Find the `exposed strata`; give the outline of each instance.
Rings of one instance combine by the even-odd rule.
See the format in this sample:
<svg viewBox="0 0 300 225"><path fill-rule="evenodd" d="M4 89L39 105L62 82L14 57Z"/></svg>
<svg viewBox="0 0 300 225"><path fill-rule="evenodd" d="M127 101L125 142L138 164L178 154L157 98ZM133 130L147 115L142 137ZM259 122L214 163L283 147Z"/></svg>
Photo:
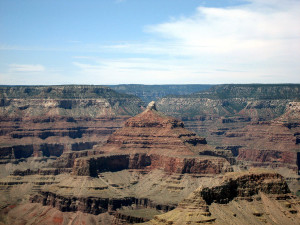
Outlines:
<svg viewBox="0 0 300 225"><path fill-rule="evenodd" d="M134 154L113 154L111 155L105 154L94 157L76 159L74 164L73 171L73 175L86 176L91 176L95 177L98 176L98 173L109 171L118 171L126 169L145 169L150 170L157 169L161 169L169 173L184 173L207 174L218 174L226 172L231 170L229 162L222 158L213 157L205 156L198 157L198 156L193 157L181 156L169 156L157 154L153 154L149 155L145 153L138 153Z"/></svg>
<svg viewBox="0 0 300 225"><path fill-rule="evenodd" d="M106 87L100 86L88 86L34 86L0 87L0 164L15 163L21 160L31 157L58 157L67 152L86 150L92 149L96 145L104 143L111 134L118 128L120 128L129 117L140 112L143 102L137 97L124 94L120 94ZM32 169L31 166L26 169Z"/></svg>
<svg viewBox="0 0 300 225"><path fill-rule="evenodd" d="M41 206L41 204L35 203L28 203L20 205L11 205L0 212L0 217L4 219L0 223L1 225L5 224L14 225L23 224L27 222L31 224L47 225L52 224L83 224L96 225L111 224L113 220L113 215L106 213L100 214L96 216L96 215L84 213L79 211L75 212L63 212L55 208L48 206Z"/></svg>
<svg viewBox="0 0 300 225"><path fill-rule="evenodd" d="M86 151L87 155L82 151L74 153L65 153L63 159L54 163L59 169L73 164L73 177L63 180L59 180L55 183L46 185L30 198L31 202L54 207L62 211L74 212L79 211L97 215L102 213L111 212L127 207L137 210L144 208L167 211L173 209L182 198L197 187L200 181L210 180L212 175L231 171L230 163L222 157L206 156L198 155L202 151L208 151L212 148L206 144L206 140L185 129L182 122L174 118L165 116L157 111L154 103L151 103L144 112L130 119L125 123L125 127L120 129L110 136L105 145L97 147L92 151ZM127 174L129 181L122 181L118 184L110 183L117 174ZM165 177L169 177L174 173L174 178L162 182ZM130 220L140 220L133 216L126 217ZM119 212L119 219L125 218ZM186 181L190 185L183 185Z"/></svg>
<svg viewBox="0 0 300 225"><path fill-rule="evenodd" d="M278 196L260 193L250 197L234 197L232 201L222 198L227 193L217 194L220 184L215 184L220 178L216 174L231 170L229 163L238 170L252 166L263 166L295 169L300 156L290 151L294 146L297 154L299 134L299 108L297 102L288 103L287 112L276 120L269 122L264 121L282 114L286 99L253 99L244 102L229 96L232 100L224 98L215 99L207 98L205 104L196 116L185 113L183 118L190 128L209 134L207 140L218 147L214 148L206 144L206 140L185 129L181 121L158 113L148 116L144 123L135 118L128 121L124 130L120 129L106 141L109 135L118 128L123 126L125 119L133 112L125 105L129 102L108 101L112 107L111 111L106 109L100 112L113 112L111 118L104 114L100 117L92 117L98 115L91 105L97 105L102 110L103 104L99 101L89 100L90 96L84 100L64 101L70 97L70 89L67 95L59 100L58 111L47 108L51 114L44 117L33 117L29 105L11 110L11 115L20 116L11 118L3 117L3 128L0 132L7 142L14 145L1 145L3 154L0 174L11 175L0 180L1 206L7 214L8 224L19 223L33 219L30 215L35 215L34 222L41 224L45 221L59 221L64 223L80 221L92 224L102 224L138 222L150 220L143 215L147 211L160 214L173 208L199 186L204 185L208 196L214 196L215 203L207 204L209 198L201 199L203 211L189 212L188 217L195 217L193 221L202 221L198 214L207 216L208 221L224 224L234 221L238 224L245 224L249 221L259 220L270 223L275 219L283 224L288 215L287 224L292 224L294 214L298 215L294 197L290 195L282 194ZM26 206L16 204L21 201L30 197L31 201L40 203L31 203ZM250 184L249 188L243 187L244 192L256 192L255 186ZM192 107L181 108L182 100L173 110L190 110ZM32 113L45 112L33 108ZM273 182L263 182L268 188ZM75 174L88 176L70 176L71 171ZM156 112L153 104L148 110ZM7 106L7 98L0 103ZM217 109L210 109L212 104ZM53 214L60 215L53 219ZM108 215L108 211L116 216ZM20 211L28 213L21 215ZM83 117L76 117L82 113ZM104 146L98 145L106 142ZM57 209L70 212L62 212Z"/></svg>
<svg viewBox="0 0 300 225"><path fill-rule="evenodd" d="M228 151L224 152L227 159L239 155L239 149L241 149L239 157L240 161L253 161L255 165L279 167L285 167L297 172L297 155L299 151L299 147L297 143L300 142L298 127L299 121L299 109L300 87L298 84L292 85L217 85L206 91L184 96L173 96L165 97L159 100L157 106L159 110L165 113L182 119L185 123L187 128L206 138L209 143L217 148L232 151L232 156L228 155ZM257 162L253 159L257 155ZM251 158L247 159L251 154Z"/></svg>
<svg viewBox="0 0 300 225"><path fill-rule="evenodd" d="M129 117L113 117L93 118L95 119L87 118L55 117L50 117L46 118L32 119L21 120L17 122L2 118L1 125L3 129L0 138L2 146L0 148L0 158L3 159L27 158L31 156L60 156L63 152L83 150L88 149L92 149L94 145L99 144L105 141L111 133L124 124L124 121Z"/></svg>
<svg viewBox="0 0 300 225"><path fill-rule="evenodd" d="M7 184L14 188L21 187L25 184L30 185L30 179L39 185L39 191L31 194L30 201L34 203L40 203L45 206L51 206L63 211L72 212L79 211L96 215L107 212L113 213L117 210L129 207L130 210L149 209L153 209L166 212L175 208L180 201L203 182L211 182L211 176L207 175L197 176L189 174L175 174L171 175L160 170L147 171L141 170L124 170L116 172L103 172L100 177L95 178L84 176L71 176L64 174L53 176L48 176L48 182L36 182L42 178L38 175L34 175L22 177L10 177L10 179L4 180L0 183L4 188ZM7 192L10 193L10 188Z"/></svg>
<svg viewBox="0 0 300 225"><path fill-rule="evenodd" d="M142 99L145 103L148 103L152 101L156 101L165 96L172 95L186 95L194 93L201 91L206 90L213 86L213 85L191 84L192 85L186 84L188 85L150 85L130 84L126 84L124 85L109 85L109 87L116 91L120 93L124 93L133 95L137 96Z"/></svg>
<svg viewBox="0 0 300 225"><path fill-rule="evenodd" d="M124 169L163 169L165 172L176 173L218 174L230 170L229 162L224 158L209 156L200 156L198 152L208 151L212 148L206 144L206 140L198 136L194 133L184 129L184 123L174 118L165 116L156 110L155 103L151 102L144 112L126 121L125 126L117 131L109 137L106 144L95 149L105 153L96 157L83 158L75 160L73 174L80 175L89 175L94 176L106 170L111 171L116 171Z"/></svg>
<svg viewBox="0 0 300 225"><path fill-rule="evenodd" d="M215 87L215 92L211 90L198 94L187 96L175 96L161 99L158 103L158 109L165 111L168 115L172 115L183 119L188 128L205 137L210 144L217 147L214 151L205 152L200 153L202 154L223 156L233 164L237 164L246 167L267 167L275 169L296 182L299 186L296 176L299 172L300 153L299 142L300 144L299 115L299 86L295 85L289 90L288 84L286 87L277 87L277 92L275 86L251 88L244 85L235 87L229 85L227 91L219 87ZM245 93L249 93L248 97Z"/></svg>
<svg viewBox="0 0 300 225"><path fill-rule="evenodd" d="M250 172L228 173L219 184L208 187L201 187L195 191L186 199L181 202L177 208L165 214L160 215L145 224L197 224L201 223L212 224L291 224L297 224L299 220L300 201L295 196L291 195L287 185L282 176L273 172L259 171L254 171Z"/></svg>
<svg viewBox="0 0 300 225"><path fill-rule="evenodd" d="M129 210L123 209L125 210L118 210L116 213L112 222L113 225L127 224L130 223L130 224L141 223L148 221L154 217L155 216L161 214L161 212L155 209L151 209L147 208L145 209Z"/></svg>
<svg viewBox="0 0 300 225"><path fill-rule="evenodd" d="M285 113L281 117L269 122L259 122L250 124L240 129L235 130L237 131L226 132L223 141L223 145L240 145L239 154L238 152L237 158L240 162L247 163L253 166L268 167L276 168L277 167L283 167L291 169L297 174L299 169L299 154L300 148L297 142L300 131L299 119L300 107L300 102L290 102L288 105Z"/></svg>

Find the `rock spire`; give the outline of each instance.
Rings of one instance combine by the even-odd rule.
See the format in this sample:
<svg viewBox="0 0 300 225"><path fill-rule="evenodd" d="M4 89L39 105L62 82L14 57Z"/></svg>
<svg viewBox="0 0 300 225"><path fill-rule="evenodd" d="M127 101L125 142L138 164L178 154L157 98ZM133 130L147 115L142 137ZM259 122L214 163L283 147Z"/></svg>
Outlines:
<svg viewBox="0 0 300 225"><path fill-rule="evenodd" d="M147 109L152 110L153 110L157 111L156 106L156 105L155 101L152 101L148 104Z"/></svg>

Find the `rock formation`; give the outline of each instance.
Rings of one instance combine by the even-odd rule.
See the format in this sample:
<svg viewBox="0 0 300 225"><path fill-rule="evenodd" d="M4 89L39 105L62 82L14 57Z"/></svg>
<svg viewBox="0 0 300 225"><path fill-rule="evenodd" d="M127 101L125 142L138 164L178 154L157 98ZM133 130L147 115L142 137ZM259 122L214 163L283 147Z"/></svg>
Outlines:
<svg viewBox="0 0 300 225"><path fill-rule="evenodd" d="M253 123L235 131L227 132L223 140L223 145L241 145L236 159L242 163L247 164L247 163L253 166L279 168L277 167L287 168L295 172L293 173L298 175L299 161L298 157L300 148L297 142L300 131L299 119L300 111L300 102L290 102L288 105L285 113L280 117L268 122L259 122Z"/></svg>
<svg viewBox="0 0 300 225"><path fill-rule="evenodd" d="M104 143L110 134L123 125L126 120L133 115L141 112L142 101L136 97L124 94L120 94L106 87L100 86L90 86L71 85L67 86L7 86L0 87L0 162L1 172L6 170L5 164L9 163L13 163L18 170L20 162L25 161L31 157L39 157L43 158L58 157L67 152L74 152L91 149L96 145ZM28 163L27 169L33 169L34 167Z"/></svg>
<svg viewBox="0 0 300 225"><path fill-rule="evenodd" d="M35 203L40 203L45 206L51 206L61 211L74 212L79 211L96 215L121 209L116 218L123 220L145 221L138 216L143 208L160 212L171 210L186 196L202 182L209 181L213 175L231 171L230 163L224 158L220 157L199 155L199 152L207 151L211 149L204 138L200 138L196 134L185 129L183 122L174 118L165 116L156 110L155 102L151 102L144 112L126 121L125 126L110 136L106 144L95 148L91 151L81 151L77 153L66 153L53 163L55 170L48 169L33 171L29 170L23 171L15 171L15 176L11 176L9 183L13 185L22 185L29 181L25 178L31 177L33 181L46 172L53 180L41 184L36 192L31 193L30 202ZM73 166L73 176L69 177L59 172L67 173L66 168ZM131 212L129 217L125 216L127 206ZM8 189L9 196L12 190ZM8 183L3 181L3 186Z"/></svg>
<svg viewBox="0 0 300 225"><path fill-rule="evenodd" d="M299 220L299 199L290 193L286 183L281 175L267 171L257 171L245 172L252 167L266 167L275 169L286 177L290 190L295 194L299 188L299 177L297 173L300 161L299 146L300 141L299 118L299 85L220 85L199 93L186 96L171 96L160 99L157 105L152 101L142 114L143 104L137 97L117 93L108 88L97 86L0 87L0 224L66 224L70 223L101 224L123 224L144 222L150 220L149 224L194 224L198 223L221 224L296 224ZM145 100L155 95L155 88L161 88L153 86L151 92L145 94ZM133 92L143 95L143 91L132 88ZM243 172L225 174L231 170ZM185 125L196 132L185 129ZM185 91L183 86L178 91Z"/></svg>
<svg viewBox="0 0 300 225"><path fill-rule="evenodd" d="M273 172L263 171L250 171L252 172L228 173L218 184L208 187L201 187L196 190L187 198L180 203L177 208L165 214L159 215L145 224L207 224L299 224L299 218L300 203L299 198L291 195L287 185L282 176Z"/></svg>
<svg viewBox="0 0 300 225"><path fill-rule="evenodd" d="M210 149L204 138L199 137L194 133L185 129L183 122L171 117L165 116L156 110L155 102L151 102L144 112L127 120L124 127L118 130L109 137L105 145L95 149L105 153L96 157L92 156L87 158L79 159L75 161L73 173L77 175L88 175L95 176L104 171L116 171L124 169L155 169L160 168L167 172L176 173L217 174L231 170L227 160L223 158L210 156L199 156L199 152Z"/></svg>

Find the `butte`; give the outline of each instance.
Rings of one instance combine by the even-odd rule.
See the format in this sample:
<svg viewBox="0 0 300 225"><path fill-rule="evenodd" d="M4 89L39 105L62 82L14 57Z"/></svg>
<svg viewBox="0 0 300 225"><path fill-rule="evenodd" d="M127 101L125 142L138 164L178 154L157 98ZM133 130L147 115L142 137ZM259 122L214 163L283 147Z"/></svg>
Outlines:
<svg viewBox="0 0 300 225"><path fill-rule="evenodd" d="M31 197L31 203L38 203L58 209L63 212L82 212L102 216L108 215L112 221L112 214L119 218L127 217L127 213L132 214L130 218L140 222L150 220L155 215L172 210L193 191L203 184L210 186L222 177L216 178L216 174L221 174L233 170L230 164L225 158L206 155L200 153L213 151L212 147L207 144L205 139L184 128L183 122L175 118L166 116L156 110L155 102L151 102L144 112L127 120L124 127L119 129L109 137L106 144L93 149L93 155L76 158L73 164L72 174L62 174L55 176L55 181ZM145 217L139 214L148 215Z"/></svg>
<svg viewBox="0 0 300 225"><path fill-rule="evenodd" d="M232 170L229 163L225 158L203 155L200 153L213 151L212 147L207 144L206 139L198 136L194 133L184 128L183 122L175 118L164 115L156 109L155 102L150 102L145 111L138 115L127 120L124 127L119 129L109 137L106 144L95 149L100 155L76 159L74 163L73 175L98 177L99 173L109 171L113 172L128 169L140 169L149 170L160 169L166 172L183 174L187 173L200 174L218 174Z"/></svg>

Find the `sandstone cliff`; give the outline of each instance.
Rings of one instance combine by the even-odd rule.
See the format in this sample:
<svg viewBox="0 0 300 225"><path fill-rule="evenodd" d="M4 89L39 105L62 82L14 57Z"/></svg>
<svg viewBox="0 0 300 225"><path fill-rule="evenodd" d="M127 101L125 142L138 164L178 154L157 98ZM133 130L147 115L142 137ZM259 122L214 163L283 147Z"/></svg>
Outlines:
<svg viewBox="0 0 300 225"><path fill-rule="evenodd" d="M94 157L79 159L75 161L73 173L77 175L87 175L98 176L96 174L105 170L114 171L125 169L152 169L161 168L167 172L178 173L201 173L205 174L209 173L218 174L230 170L229 163L226 159L220 157L206 156L199 156L199 152L212 148L206 144L206 140L189 131L184 128L184 124L180 121L174 118L166 116L156 110L155 103L151 102L144 112L126 121L125 126L110 136L105 145L97 148L106 154Z"/></svg>
<svg viewBox="0 0 300 225"><path fill-rule="evenodd" d="M195 191L186 199L181 202L177 208L165 214L160 215L145 224L236 224L299 224L299 217L300 203L298 198L290 194L287 185L282 176L273 172L261 171L251 171L253 172L231 173L227 174L219 184L208 187L201 187Z"/></svg>
<svg viewBox="0 0 300 225"><path fill-rule="evenodd" d="M105 142L108 136L118 128L122 126L127 119L131 116L141 112L141 108L144 103L138 98L132 95L120 94L106 87L100 86L90 86L71 85L67 86L0 86L0 164L4 164L12 162L17 163L24 158L33 157L58 157L67 152L91 149L96 145ZM33 168L29 164L27 168Z"/></svg>

